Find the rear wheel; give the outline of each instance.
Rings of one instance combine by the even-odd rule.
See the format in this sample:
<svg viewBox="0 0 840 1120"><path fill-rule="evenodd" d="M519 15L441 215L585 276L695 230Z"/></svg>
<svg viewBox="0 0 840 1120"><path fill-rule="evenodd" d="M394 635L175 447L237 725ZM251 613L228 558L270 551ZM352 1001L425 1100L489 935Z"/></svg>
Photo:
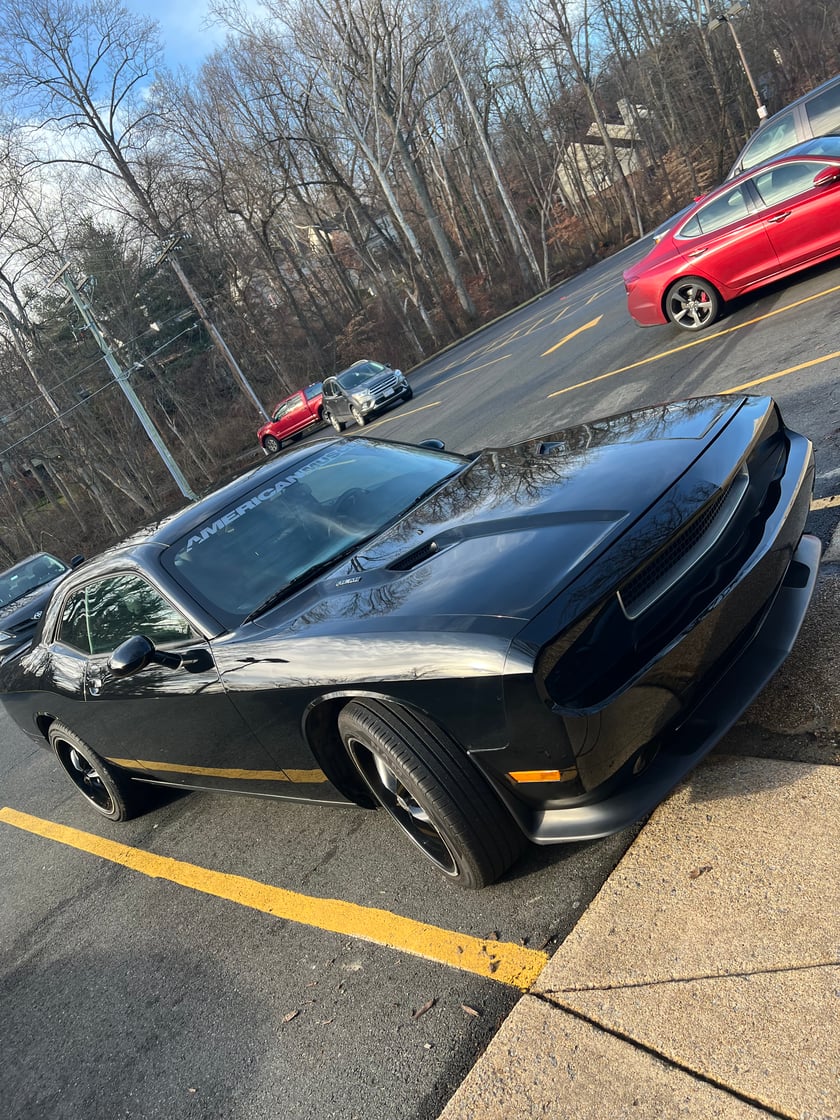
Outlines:
<svg viewBox="0 0 840 1120"><path fill-rule="evenodd" d="M721 303L720 298L715 288L706 281L696 277L687 277L679 280L670 286L665 296L665 313L671 322L682 329L690 331L699 331L712 324L719 314Z"/></svg>
<svg viewBox="0 0 840 1120"><path fill-rule="evenodd" d="M500 877L526 846L523 834L464 751L444 732L429 721L402 708L394 708L374 700L352 701L339 715L339 730L347 751L373 794L414 844L449 880L465 888L482 888Z"/></svg>
<svg viewBox="0 0 840 1120"><path fill-rule="evenodd" d="M142 792L130 779L113 768L65 726L56 722L50 727L48 739L63 769L79 792L98 813L112 821L125 821L138 813L141 809L143 797Z"/></svg>
<svg viewBox="0 0 840 1120"><path fill-rule="evenodd" d="M281 449L282 443L275 437L271 435L267 435L262 442L265 449L269 454L273 454L277 452Z"/></svg>

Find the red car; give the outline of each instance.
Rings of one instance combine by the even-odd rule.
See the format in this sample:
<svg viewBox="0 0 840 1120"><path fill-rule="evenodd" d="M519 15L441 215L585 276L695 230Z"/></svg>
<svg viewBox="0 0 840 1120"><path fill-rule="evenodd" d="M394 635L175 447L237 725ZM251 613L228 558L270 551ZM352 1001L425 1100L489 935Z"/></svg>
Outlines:
<svg viewBox="0 0 840 1120"><path fill-rule="evenodd" d="M623 273L629 312L643 327L670 322L687 331L698 331L714 323L724 302L840 253L840 135L830 135L804 142L714 190L685 211L642 260Z"/></svg>
<svg viewBox="0 0 840 1120"><path fill-rule="evenodd" d="M289 439L308 427L323 422L322 407L322 382L316 382L282 400L276 407L269 422L262 426L257 433L260 444L267 454L275 453L281 448L284 440Z"/></svg>

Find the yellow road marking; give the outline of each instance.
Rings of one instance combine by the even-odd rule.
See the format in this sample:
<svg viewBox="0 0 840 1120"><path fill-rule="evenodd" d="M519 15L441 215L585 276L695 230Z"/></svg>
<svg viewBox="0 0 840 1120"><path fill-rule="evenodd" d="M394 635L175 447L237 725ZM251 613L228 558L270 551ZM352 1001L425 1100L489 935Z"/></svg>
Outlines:
<svg viewBox="0 0 840 1120"><path fill-rule="evenodd" d="M543 353L541 356L545 357L551 354L573 338L585 331L598 325L603 317L601 315L571 332L553 346Z"/></svg>
<svg viewBox="0 0 840 1120"><path fill-rule="evenodd" d="M482 939L436 927L379 909L365 907L337 899L324 899L300 894L239 876L227 874L143 851L4 807L0 811L0 820L19 829L105 859L152 878L162 879L287 920L367 941L488 978L525 991L531 987L548 959L548 954L511 943Z"/></svg>
<svg viewBox="0 0 840 1120"><path fill-rule="evenodd" d="M765 383L791 374L835 359L840 358L840 350L831 354L802 363L772 374L764 376L723 391L724 394L731 394L745 391Z"/></svg>
<svg viewBox="0 0 840 1120"><path fill-rule="evenodd" d="M819 510L840 507L840 495L818 499L814 499L811 504L811 510Z"/></svg>
<svg viewBox="0 0 840 1120"><path fill-rule="evenodd" d="M655 362L699 345L707 343L797 308L812 301L840 291L840 284L824 291L804 298L737 325L691 341L665 351L551 393L547 399L561 395Z"/></svg>
<svg viewBox="0 0 840 1120"><path fill-rule="evenodd" d="M411 409L402 408L378 418L371 423L365 426L366 429L380 426L395 419L402 418L407 416L416 414L428 409L440 406L442 402L438 401L424 404Z"/></svg>
<svg viewBox="0 0 840 1120"><path fill-rule="evenodd" d="M571 307L571 304L566 304L562 309L552 320L552 324L558 321L565 315L568 313Z"/></svg>
<svg viewBox="0 0 840 1120"><path fill-rule="evenodd" d="M513 355L505 354L500 357L463 371L450 377L439 383L439 387L443 385L447 384L451 381L476 372L508 359Z"/></svg>
<svg viewBox="0 0 840 1120"><path fill-rule="evenodd" d="M586 300L584 306L587 306L593 302L601 295L602 295L604 290L599 290L594 293L590 298Z"/></svg>
<svg viewBox="0 0 840 1120"><path fill-rule="evenodd" d="M127 759L109 757L108 761L117 765L130 768L140 766L150 770L211 777L234 780L272 781L304 783L327 782L326 776L321 769L301 770L262 770L219 768L184 765L151 760Z"/></svg>

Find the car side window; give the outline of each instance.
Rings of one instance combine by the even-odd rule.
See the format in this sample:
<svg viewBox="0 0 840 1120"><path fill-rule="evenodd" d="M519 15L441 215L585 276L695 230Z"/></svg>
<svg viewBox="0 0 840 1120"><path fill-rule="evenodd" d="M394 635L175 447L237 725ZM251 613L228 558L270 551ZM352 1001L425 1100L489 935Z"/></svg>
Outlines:
<svg viewBox="0 0 840 1120"><path fill-rule="evenodd" d="M766 127L759 131L743 152L740 164L741 170L747 170L761 163L796 143L797 139L795 121L793 111L781 115Z"/></svg>
<svg viewBox="0 0 840 1120"><path fill-rule="evenodd" d="M783 202L807 191L814 187L814 178L822 168L828 165L812 161L783 164L765 172L756 175L753 181L757 191L765 204L772 205Z"/></svg>
<svg viewBox="0 0 840 1120"><path fill-rule="evenodd" d="M840 129L840 81L826 91L808 100L805 105L805 111L810 123L813 135L818 136Z"/></svg>
<svg viewBox="0 0 840 1120"><path fill-rule="evenodd" d="M336 395L335 384L334 380L330 378L323 383L323 395L327 397L333 397Z"/></svg>
<svg viewBox="0 0 840 1120"><path fill-rule="evenodd" d="M296 395L281 403L276 410L273 416L273 420L277 421L297 408L302 402L301 394Z"/></svg>
<svg viewBox="0 0 840 1120"><path fill-rule="evenodd" d="M695 214L693 218L682 227L677 236L681 238L690 238L713 232L748 216L749 210L743 189L740 185L713 200Z"/></svg>
<svg viewBox="0 0 840 1120"><path fill-rule="evenodd" d="M59 627L58 640L86 654L103 654L111 652L126 639L140 633L158 645L189 640L195 635L187 620L177 611L142 577L133 575L119 575L96 581L74 591L65 602Z"/></svg>

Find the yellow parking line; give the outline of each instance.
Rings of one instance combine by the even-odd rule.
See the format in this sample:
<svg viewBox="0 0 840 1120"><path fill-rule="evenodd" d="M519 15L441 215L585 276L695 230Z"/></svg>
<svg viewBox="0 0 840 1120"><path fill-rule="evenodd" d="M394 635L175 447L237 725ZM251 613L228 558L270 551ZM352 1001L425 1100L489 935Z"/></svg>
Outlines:
<svg viewBox="0 0 840 1120"><path fill-rule="evenodd" d="M662 352L556 391L550 394L547 400L635 369L642 367L696 346L710 342L761 322L780 314L786 313L812 301L840 291L840 284L831 288L804 298L732 327L709 334Z"/></svg>
<svg viewBox="0 0 840 1120"><path fill-rule="evenodd" d="M548 954L515 944L478 938L433 926L379 909L366 907L336 899L324 899L300 894L236 875L227 874L143 851L5 807L0 810L0 822L101 858L152 878L161 879L289 921L360 939L453 967L526 991L531 987L548 959Z"/></svg>
<svg viewBox="0 0 840 1120"><path fill-rule="evenodd" d="M439 383L438 387L447 384L451 381L479 371L493 365L497 364L502 361L508 360L512 355L506 354L499 357L470 368L452 376Z"/></svg>
<svg viewBox="0 0 840 1120"><path fill-rule="evenodd" d="M544 357L551 354L573 338L585 331L593 328L599 324L603 316L601 315L589 322L577 328L565 336L541 355Z"/></svg>
<svg viewBox="0 0 840 1120"><path fill-rule="evenodd" d="M397 419L416 414L429 409L440 406L442 402L438 401L423 404L411 409L407 409L404 407L384 415L365 426L364 429L359 429L357 434L363 434L368 430L372 428L377 427Z"/></svg>
<svg viewBox="0 0 840 1120"><path fill-rule="evenodd" d="M831 354L811 360L742 384L733 388L722 390L723 394L731 394L745 391L765 383L820 364L829 361L840 358L840 350Z"/></svg>
<svg viewBox="0 0 840 1120"><path fill-rule="evenodd" d="M812 500L811 507L810 505L811 510L820 510L840 507L840 495L836 495L834 496Z"/></svg>

